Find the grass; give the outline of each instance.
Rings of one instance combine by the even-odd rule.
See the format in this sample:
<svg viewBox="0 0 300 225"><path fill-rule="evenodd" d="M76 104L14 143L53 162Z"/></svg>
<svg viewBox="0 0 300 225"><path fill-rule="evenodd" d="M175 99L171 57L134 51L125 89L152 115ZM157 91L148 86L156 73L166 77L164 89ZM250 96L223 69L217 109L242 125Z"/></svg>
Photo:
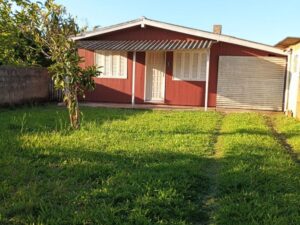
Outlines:
<svg viewBox="0 0 300 225"><path fill-rule="evenodd" d="M216 113L190 112L158 112L135 110L99 109L84 108L84 125L80 131L64 131L67 116L64 109L54 107L36 108L2 112L0 119L1 129L0 160L0 198L1 202L0 211L0 218L1 224L138 224L191 224L208 220L208 216L202 202L208 192L210 180L205 169L210 162L213 153L212 138L216 124L220 116Z"/></svg>
<svg viewBox="0 0 300 225"><path fill-rule="evenodd" d="M300 160L300 122L293 118L287 118L286 116L282 115L277 115L277 116L273 118L273 122L275 125L275 127L279 133L283 135L286 138L287 142L294 150L298 155L298 159Z"/></svg>
<svg viewBox="0 0 300 225"><path fill-rule="evenodd" d="M171 224L183 225L194 224L300 224L300 168L283 149L266 124L264 116L256 114L229 114L224 116L218 113L191 111L182 112L83 108L84 115L82 128L78 131L68 131L67 116L65 109L53 106L1 110L0 120L0 224L137 224ZM298 123L274 116L273 120L278 122L276 129L286 129L286 123L290 124L293 135L297 132ZM221 133L216 132L221 124Z"/></svg>
<svg viewBox="0 0 300 225"><path fill-rule="evenodd" d="M222 166L218 176L219 184L219 192L217 197L218 209L215 215L217 224L260 224L280 225L287 224L300 224L300 168L283 149L279 142L275 138L266 124L266 120L263 116L256 114L231 114L224 119L218 146L222 156L220 162Z"/></svg>

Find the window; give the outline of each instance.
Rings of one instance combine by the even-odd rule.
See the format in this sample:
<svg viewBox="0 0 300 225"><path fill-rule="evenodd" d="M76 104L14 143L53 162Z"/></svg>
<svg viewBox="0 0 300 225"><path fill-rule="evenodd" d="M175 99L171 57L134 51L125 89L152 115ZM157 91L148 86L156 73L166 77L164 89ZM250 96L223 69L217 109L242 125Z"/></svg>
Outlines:
<svg viewBox="0 0 300 225"><path fill-rule="evenodd" d="M173 70L173 79L176 80L180 80L201 81L205 81L206 79L206 68L207 54L207 50L202 50L200 51L176 51L174 52L173 63L174 61Z"/></svg>
<svg viewBox="0 0 300 225"><path fill-rule="evenodd" d="M96 51L95 54L95 61L97 66L100 67L99 69L101 73L100 77L107 78L122 78L126 79L127 77L127 52L111 51Z"/></svg>

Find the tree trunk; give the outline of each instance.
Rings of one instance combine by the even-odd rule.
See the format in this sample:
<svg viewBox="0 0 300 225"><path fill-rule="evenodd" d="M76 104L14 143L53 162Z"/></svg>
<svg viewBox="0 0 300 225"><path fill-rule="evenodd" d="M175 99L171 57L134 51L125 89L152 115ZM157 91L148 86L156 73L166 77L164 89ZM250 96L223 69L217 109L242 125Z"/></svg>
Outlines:
<svg viewBox="0 0 300 225"><path fill-rule="evenodd" d="M69 117L71 126L73 129L77 129L80 128L80 113L77 95L77 88L75 87L70 86L69 81L69 77L67 77L65 78L66 86L64 90L64 100L67 106L69 113Z"/></svg>
<svg viewBox="0 0 300 225"><path fill-rule="evenodd" d="M70 113L70 117L71 123L72 128L76 129L80 128L80 113L79 106L78 102L77 93L75 93L72 99L74 101L70 104L72 104L72 109Z"/></svg>

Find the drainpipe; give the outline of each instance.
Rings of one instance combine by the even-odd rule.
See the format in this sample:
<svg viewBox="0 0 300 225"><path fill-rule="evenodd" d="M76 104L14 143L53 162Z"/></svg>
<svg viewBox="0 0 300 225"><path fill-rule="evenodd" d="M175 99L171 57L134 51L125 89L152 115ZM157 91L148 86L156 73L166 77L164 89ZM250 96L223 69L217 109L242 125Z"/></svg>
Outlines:
<svg viewBox="0 0 300 225"><path fill-rule="evenodd" d="M205 111L209 110L208 109L208 101L209 89L208 91L209 87L209 74L210 68L209 70L210 60L210 48L209 48L207 53L206 66L206 76L205 91Z"/></svg>
<svg viewBox="0 0 300 225"><path fill-rule="evenodd" d="M134 107L135 103L135 85L136 69L136 53L134 50L133 54L133 58L132 73L132 97L131 104L132 102L132 107Z"/></svg>
<svg viewBox="0 0 300 225"><path fill-rule="evenodd" d="M287 71L286 81L285 86L285 93L284 108L284 112L287 113L288 111L288 107L289 93L290 83L291 67L292 53L292 49L289 49L288 54Z"/></svg>

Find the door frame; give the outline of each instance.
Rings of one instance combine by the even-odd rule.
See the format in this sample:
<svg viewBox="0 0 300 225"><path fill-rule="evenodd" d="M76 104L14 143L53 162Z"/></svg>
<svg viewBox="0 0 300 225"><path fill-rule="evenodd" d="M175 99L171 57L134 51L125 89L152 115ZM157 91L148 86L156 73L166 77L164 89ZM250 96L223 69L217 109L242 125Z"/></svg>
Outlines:
<svg viewBox="0 0 300 225"><path fill-rule="evenodd" d="M165 51L146 51L145 54L145 63L144 80L144 102L149 103L165 103L166 87L166 68L167 52ZM161 100L147 100L147 73L148 57L148 53L160 53L158 52L163 52L164 54L164 70L163 68L164 75L163 84L162 86L164 90L163 91L163 99Z"/></svg>

